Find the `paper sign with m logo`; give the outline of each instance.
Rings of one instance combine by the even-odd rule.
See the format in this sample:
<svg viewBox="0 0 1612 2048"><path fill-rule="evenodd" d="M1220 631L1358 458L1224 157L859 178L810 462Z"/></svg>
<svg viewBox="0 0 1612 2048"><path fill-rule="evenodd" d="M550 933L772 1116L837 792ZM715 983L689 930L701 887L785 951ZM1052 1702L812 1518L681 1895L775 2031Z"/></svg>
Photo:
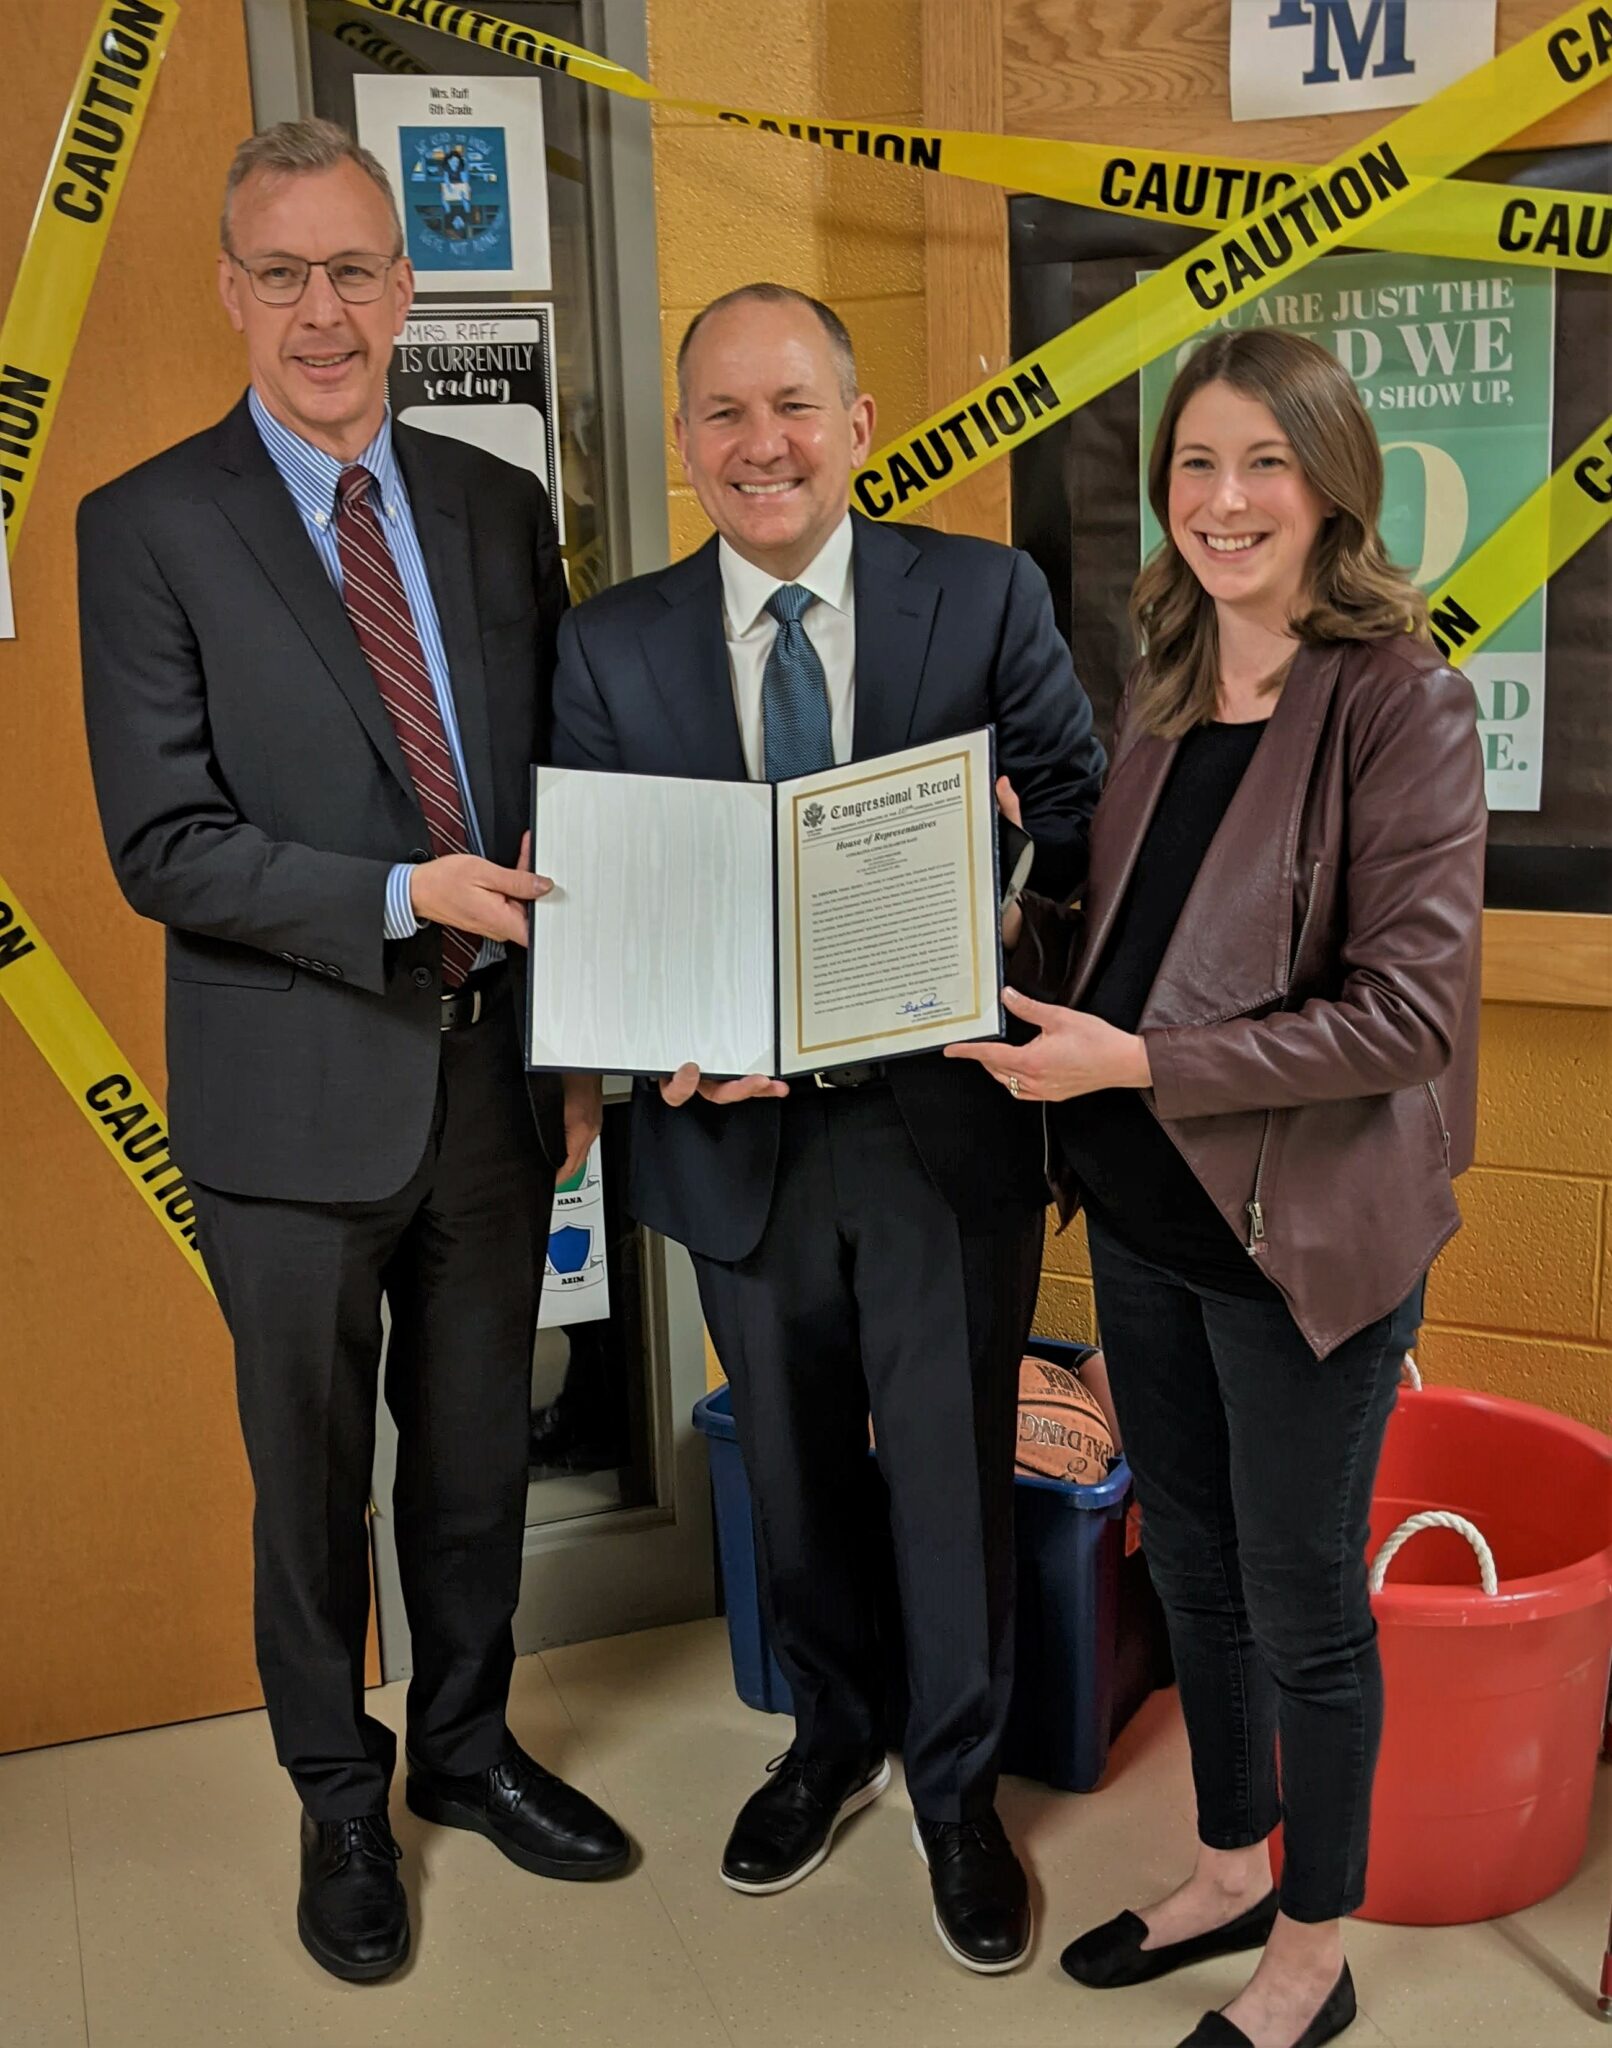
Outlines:
<svg viewBox="0 0 1612 2048"><path fill-rule="evenodd" d="M1424 100L1494 55L1496 0L1232 0L1230 63L1232 117L1238 121L1405 106Z"/></svg>

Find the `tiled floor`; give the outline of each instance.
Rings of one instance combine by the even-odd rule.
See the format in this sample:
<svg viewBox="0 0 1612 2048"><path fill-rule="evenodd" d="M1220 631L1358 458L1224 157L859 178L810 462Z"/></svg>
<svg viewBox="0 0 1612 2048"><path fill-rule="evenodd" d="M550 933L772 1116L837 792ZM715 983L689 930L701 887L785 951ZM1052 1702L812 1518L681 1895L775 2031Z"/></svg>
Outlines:
<svg viewBox="0 0 1612 2048"><path fill-rule="evenodd" d="M590 2048L1133 2048L1168 2048L1239 1985L1247 1963L1227 1960L1130 1993L1082 1994L1059 1974L1056 1953L1073 1931L1165 1886L1187 1854L1185 1748L1172 1694L1155 1697L1117 1746L1103 1790L1081 1798L1010 1780L1002 1807L1035 1875L1040 1931L1031 1963L1008 1979L971 1978L939 1950L899 1789L849 1825L824 1869L774 1900L740 1898L718 1883L715 1860L734 1809L787 1738L787 1723L754 1715L733 1697L721 1623L698 1623L521 1660L511 1721L530 1749L615 1809L644 1849L628 1877L603 1887L554 1884L523 1875L475 1836L424 1829L394 1800L417 1929L414 1961L382 1986L344 1987L313 1966L294 1935L295 1811L257 1713L0 1759L0 2045L21 2048L498 2048L555 2043ZM1349 1941L1364 2012L1348 2038L1363 2048L1600 2048L1593 1994L1612 1893L1612 1770L1602 1772L1592 1853L1571 1886L1506 1923L1439 1931L1356 1925ZM399 1723L403 1689L380 1692L378 1712Z"/></svg>

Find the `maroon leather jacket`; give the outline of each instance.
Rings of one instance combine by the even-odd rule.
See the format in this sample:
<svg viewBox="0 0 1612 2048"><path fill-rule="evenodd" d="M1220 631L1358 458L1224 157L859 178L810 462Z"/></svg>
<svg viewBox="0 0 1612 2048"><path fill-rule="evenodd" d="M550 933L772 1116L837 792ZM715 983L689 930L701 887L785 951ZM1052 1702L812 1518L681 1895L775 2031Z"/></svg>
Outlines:
<svg viewBox="0 0 1612 2048"><path fill-rule="evenodd" d="M1471 685L1414 639L1301 646L1261 743L1199 871L1139 1022L1154 1081L1144 1100L1284 1299L1318 1358L1398 1304L1461 1224L1450 1182L1472 1162L1486 807ZM1123 702L1113 764L1092 824L1090 877L1082 913L1027 896L1024 931L1009 967L1014 986L1077 1007L1100 958L1177 744L1126 727ZM1053 1139L1048 1168L1066 1225L1081 1194Z"/></svg>

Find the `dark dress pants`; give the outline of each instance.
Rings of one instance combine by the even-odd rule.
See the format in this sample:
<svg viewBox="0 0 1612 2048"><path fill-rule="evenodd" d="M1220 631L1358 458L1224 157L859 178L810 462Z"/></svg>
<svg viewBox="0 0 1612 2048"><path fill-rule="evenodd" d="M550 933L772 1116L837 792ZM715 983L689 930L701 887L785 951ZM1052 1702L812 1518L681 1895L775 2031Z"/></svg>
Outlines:
<svg viewBox="0 0 1612 2048"><path fill-rule="evenodd" d="M1373 1482L1405 1352L1415 1340L1423 1289L1317 1361L1277 1291L1256 1298L1215 1291L1134 1255L1097 1222L1087 1219L1098 1321L1123 1439L1142 1510L1142 1546L1165 1611L1191 1751L1201 1842L1218 1849L1252 1846L1284 1823L1282 1909L1291 1919L1317 1923L1354 1911L1363 1896L1372 1786L1382 1722L1382 1680L1364 1558Z"/></svg>
<svg viewBox="0 0 1612 2048"><path fill-rule="evenodd" d="M753 1499L761 1598L773 1645L794 1697L797 1748L811 1756L860 1757L881 1743L884 1684L878 1628L879 1548L893 1540L911 1700L904 1747L907 1782L917 1811L937 1821L975 1816L992 1805L1012 1678L1012 1488L1018 1364L1031 1323L1039 1275L1043 1212L1026 1207L989 1232L965 1232L927 1175L888 1087L877 1081L855 1091L820 1091L806 1079L782 1105L783 1134L772 1208L762 1242L738 1264L695 1259L704 1314L726 1373ZM870 1405L890 1507L890 1532L869 1525L865 1503Z"/></svg>
<svg viewBox="0 0 1612 2048"><path fill-rule="evenodd" d="M414 1667L406 1705L410 1751L443 1771L466 1774L493 1764L502 1752L524 1529L531 1364L554 1177L537 1140L506 991L492 998L478 1023L446 1035L426 1152L406 1186L384 1201L322 1205L255 1199L195 1186L201 1251L234 1340L240 1416L254 1483L255 1622L258 1662L277 1752L312 1817L338 1820L385 1806L396 1742L363 1708L364 1650L370 1602L370 1557L365 1511L370 1492L383 1296L391 1314L384 1390L399 1431L393 1510Z"/></svg>

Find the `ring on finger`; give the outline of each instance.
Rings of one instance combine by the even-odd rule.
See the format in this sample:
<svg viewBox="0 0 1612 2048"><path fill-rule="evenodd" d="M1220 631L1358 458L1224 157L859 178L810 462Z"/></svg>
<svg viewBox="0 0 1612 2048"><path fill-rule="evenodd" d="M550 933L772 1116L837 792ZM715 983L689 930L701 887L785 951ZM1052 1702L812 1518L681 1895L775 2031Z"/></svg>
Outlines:
<svg viewBox="0 0 1612 2048"><path fill-rule="evenodd" d="M1011 1095L1016 1099L1020 1098L1021 1090L1021 1079L1016 1073L1009 1073L1006 1078L1006 1084Z"/></svg>

